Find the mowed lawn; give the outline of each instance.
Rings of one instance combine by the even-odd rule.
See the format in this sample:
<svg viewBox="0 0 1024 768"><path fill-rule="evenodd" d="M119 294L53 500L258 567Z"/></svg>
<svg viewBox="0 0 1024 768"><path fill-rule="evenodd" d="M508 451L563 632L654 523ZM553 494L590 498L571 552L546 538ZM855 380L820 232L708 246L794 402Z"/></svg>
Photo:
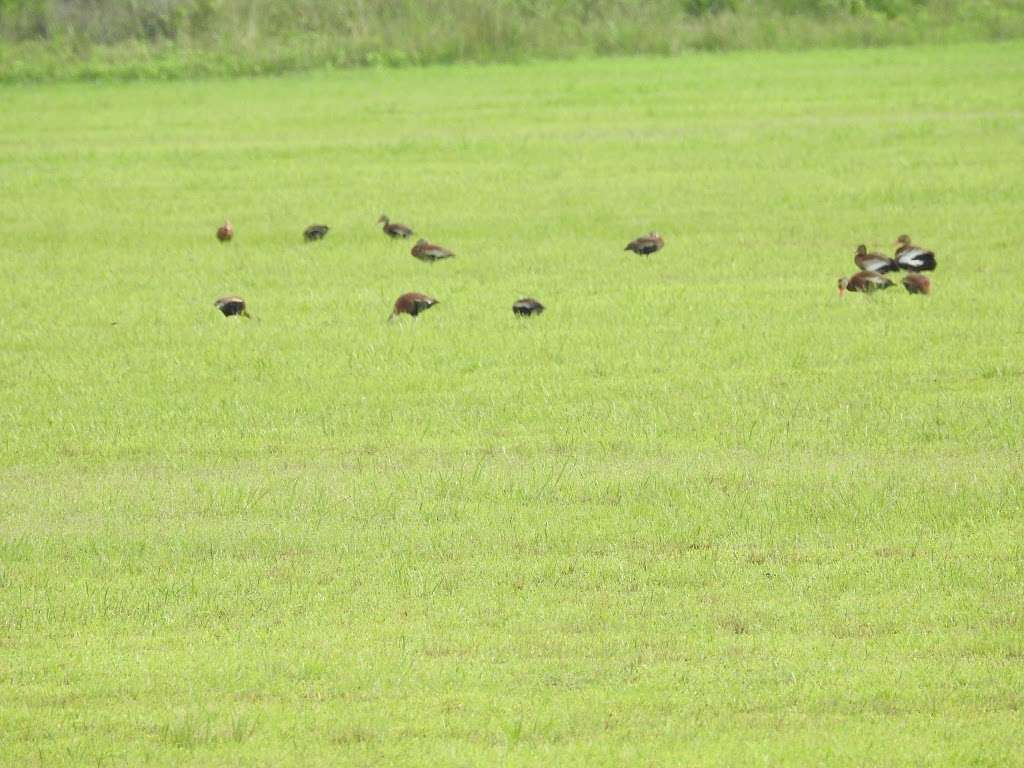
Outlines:
<svg viewBox="0 0 1024 768"><path fill-rule="evenodd" d="M261 80L0 87L0 765L222 766L1012 765L1021 760L1024 695L1024 304L1024 43L945 48L716 55L312 74ZM933 296L836 294L859 242L887 251L902 232L938 253ZM451 262L423 265L373 225L382 211L459 254ZM395 296L415 289L442 302L419 319L385 322ZM650 259L623 252L627 240L655 228L669 244ZM212 300L237 291L256 319L221 318ZM511 302L529 294L549 306L540 318L514 318ZM301 230L315 221L333 226L323 243L303 244ZM219 245L213 233L226 215L238 230L233 244Z"/></svg>

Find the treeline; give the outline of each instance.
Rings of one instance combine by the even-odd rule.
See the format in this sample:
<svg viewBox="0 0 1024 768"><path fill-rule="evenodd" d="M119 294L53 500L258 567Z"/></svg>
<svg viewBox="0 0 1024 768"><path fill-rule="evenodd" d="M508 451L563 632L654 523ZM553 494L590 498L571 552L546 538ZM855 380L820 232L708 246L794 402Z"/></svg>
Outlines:
<svg viewBox="0 0 1024 768"><path fill-rule="evenodd" d="M521 58L640 53L669 55L688 50L904 44L1018 37L1024 35L1024 0L0 0L0 79L121 76L132 77L274 72L310 67L510 60Z"/></svg>

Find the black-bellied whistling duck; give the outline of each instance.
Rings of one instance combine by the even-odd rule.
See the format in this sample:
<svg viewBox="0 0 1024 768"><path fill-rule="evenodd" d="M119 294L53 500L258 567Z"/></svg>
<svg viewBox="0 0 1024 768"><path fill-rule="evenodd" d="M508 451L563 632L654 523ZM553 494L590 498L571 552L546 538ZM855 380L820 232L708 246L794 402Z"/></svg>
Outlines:
<svg viewBox="0 0 1024 768"><path fill-rule="evenodd" d="M861 271L848 278L844 277L839 278L838 283L840 298L844 295L847 290L854 292L872 293L877 290L883 290L893 286L893 281L878 272Z"/></svg>
<svg viewBox="0 0 1024 768"><path fill-rule="evenodd" d="M414 233L412 229L402 224L395 222L391 222L386 214L382 214L376 223L383 225L382 230L388 236L394 239L404 239L409 237Z"/></svg>
<svg viewBox="0 0 1024 768"><path fill-rule="evenodd" d="M235 295L230 295L219 298L214 302L214 306L226 317L234 316L251 317L247 310L245 301L242 297Z"/></svg>
<svg viewBox="0 0 1024 768"><path fill-rule="evenodd" d="M908 293L915 294L929 295L931 290L931 281L927 276L915 273L911 273L903 277L902 282Z"/></svg>
<svg viewBox="0 0 1024 768"><path fill-rule="evenodd" d="M216 233L217 237L220 242L229 242L233 237L234 233L234 229L230 221L226 219L223 224L218 228Z"/></svg>
<svg viewBox="0 0 1024 768"><path fill-rule="evenodd" d="M323 239L329 231L329 226L317 224L313 224L306 228L303 233L304 240L307 242L317 241Z"/></svg>
<svg viewBox="0 0 1024 768"><path fill-rule="evenodd" d="M535 314L539 314L543 312L545 308L538 300L531 298L523 298L516 301L512 307L514 314L520 316L531 316Z"/></svg>
<svg viewBox="0 0 1024 768"><path fill-rule="evenodd" d="M624 250L633 252L640 255L649 255L658 251L664 247L664 241L662 237L655 232L651 232L646 235L636 238L627 245Z"/></svg>
<svg viewBox="0 0 1024 768"><path fill-rule="evenodd" d="M856 265L860 270L875 272L882 274L900 269L894 259L885 256L879 253L869 252L864 244L858 246L856 252L854 260Z"/></svg>
<svg viewBox="0 0 1024 768"><path fill-rule="evenodd" d="M897 266L902 269L913 272L930 271L936 269L936 261L934 253L918 246L914 245L908 235L900 235L894 243L897 247L895 253Z"/></svg>
<svg viewBox="0 0 1024 768"><path fill-rule="evenodd" d="M421 238L417 242L411 250L411 254L416 258L422 261L431 263L448 258L452 258L456 255L449 250L439 245L432 244Z"/></svg>
<svg viewBox="0 0 1024 768"><path fill-rule="evenodd" d="M400 296L396 299L392 313L389 317L389 321L401 314L407 314L415 317L438 303L438 300L419 292L408 292Z"/></svg>

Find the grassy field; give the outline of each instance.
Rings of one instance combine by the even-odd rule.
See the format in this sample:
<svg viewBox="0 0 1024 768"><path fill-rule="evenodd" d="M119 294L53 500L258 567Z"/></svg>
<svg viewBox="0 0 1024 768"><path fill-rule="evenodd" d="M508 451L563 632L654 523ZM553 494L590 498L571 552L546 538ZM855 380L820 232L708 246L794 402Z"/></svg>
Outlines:
<svg viewBox="0 0 1024 768"><path fill-rule="evenodd" d="M1003 766L1020 763L1024 676L1022 469L1024 338L1019 282L1024 278L1024 44L760 54L301 75L267 80L0 87L0 764L13 766L648 765ZM939 254L933 297L836 295L858 242L885 249L903 231ZM373 226L382 210L459 254L452 262L422 265ZM407 289L433 293L442 303L419 319L385 323L393 298ZM621 251L627 240L652 228L667 237L666 250L646 260ZM211 302L228 291L244 294L257 320L223 319ZM549 305L541 318L514 319L509 306L524 294ZM303 245L300 231L315 220L335 227L323 243ZM225 215L238 231L225 247L212 234Z"/></svg>

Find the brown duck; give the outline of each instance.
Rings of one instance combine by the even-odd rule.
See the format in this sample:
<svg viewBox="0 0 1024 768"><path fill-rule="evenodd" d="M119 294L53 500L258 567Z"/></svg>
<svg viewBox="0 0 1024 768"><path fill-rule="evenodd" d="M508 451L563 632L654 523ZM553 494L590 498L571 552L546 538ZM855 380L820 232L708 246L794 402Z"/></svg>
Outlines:
<svg viewBox="0 0 1024 768"><path fill-rule="evenodd" d="M532 298L522 298L513 303L512 309L515 315L520 316L529 316L541 314L545 308L543 304L537 300Z"/></svg>
<svg viewBox="0 0 1024 768"><path fill-rule="evenodd" d="M662 237L655 232L651 232L646 235L636 238L627 245L624 250L633 252L640 255L649 255L661 250L664 246L664 241Z"/></svg>
<svg viewBox="0 0 1024 768"><path fill-rule="evenodd" d="M326 235L330 229L328 225L314 224L306 228L303 233L304 240L307 242L322 240Z"/></svg>
<svg viewBox="0 0 1024 768"><path fill-rule="evenodd" d="M241 297L236 295L230 295L219 298L214 302L214 306L226 317L234 316L251 317L248 313L245 300Z"/></svg>
<svg viewBox="0 0 1024 768"><path fill-rule="evenodd" d="M895 260L899 268L912 272L933 271L936 267L936 260L933 252L915 245L911 242L911 238L907 235L900 235L896 242Z"/></svg>
<svg viewBox="0 0 1024 768"><path fill-rule="evenodd" d="M432 263L443 259L452 258L456 255L449 250L443 247L429 242L421 238L417 242L411 250L411 254L416 258L422 261Z"/></svg>
<svg viewBox="0 0 1024 768"><path fill-rule="evenodd" d="M893 281L878 272L861 271L848 278L842 276L838 281L838 288L841 299L846 291L869 293L879 290L883 290L893 286Z"/></svg>
<svg viewBox="0 0 1024 768"><path fill-rule="evenodd" d="M233 239L234 229L230 221L226 219L223 224L217 229L216 236L220 242L227 242Z"/></svg>
<svg viewBox="0 0 1024 768"><path fill-rule="evenodd" d="M394 239L404 239L410 237L414 232L411 228L399 223L390 221L387 215L381 214L377 222L378 224L382 224L382 231L388 236Z"/></svg>
<svg viewBox="0 0 1024 768"><path fill-rule="evenodd" d="M389 321L402 314L407 314L415 317L438 303L438 300L419 292L409 292L403 294L396 299L392 313L389 317Z"/></svg>
<svg viewBox="0 0 1024 768"><path fill-rule="evenodd" d="M858 246L856 252L854 260L857 267L863 271L869 271L883 274L892 271L897 271L899 268L894 259L887 257L882 254L874 252L868 252L867 247L863 244Z"/></svg>
<svg viewBox="0 0 1024 768"><path fill-rule="evenodd" d="M911 273L903 277L902 283L908 293L913 294L930 295L931 287L931 281L927 276L915 273Z"/></svg>

